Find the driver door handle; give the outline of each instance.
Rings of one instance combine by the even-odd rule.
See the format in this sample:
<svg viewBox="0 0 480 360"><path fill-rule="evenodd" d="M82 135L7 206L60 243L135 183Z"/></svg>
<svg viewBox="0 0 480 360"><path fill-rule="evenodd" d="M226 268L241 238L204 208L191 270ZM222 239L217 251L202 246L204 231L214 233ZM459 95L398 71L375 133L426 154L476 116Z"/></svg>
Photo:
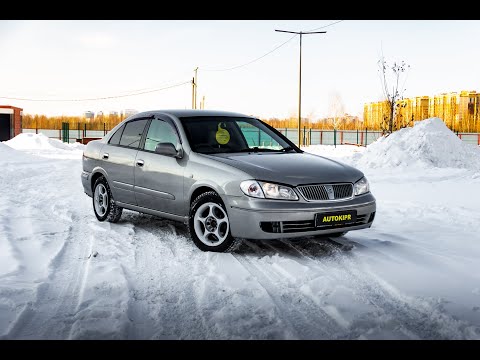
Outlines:
<svg viewBox="0 0 480 360"><path fill-rule="evenodd" d="M103 155L103 159L108 159L109 158L109 154L108 153L104 153Z"/></svg>
<svg viewBox="0 0 480 360"><path fill-rule="evenodd" d="M144 161L140 159L136 161L137 166L142 167L144 165Z"/></svg>

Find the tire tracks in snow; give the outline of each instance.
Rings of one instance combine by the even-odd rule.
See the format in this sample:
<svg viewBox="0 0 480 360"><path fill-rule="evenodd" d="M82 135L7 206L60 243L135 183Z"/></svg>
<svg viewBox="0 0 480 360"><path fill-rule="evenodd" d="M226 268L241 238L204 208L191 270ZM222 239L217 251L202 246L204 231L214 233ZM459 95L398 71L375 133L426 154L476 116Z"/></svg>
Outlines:
<svg viewBox="0 0 480 360"><path fill-rule="evenodd" d="M318 250L315 246L306 247L283 241L285 245L297 251L301 256L293 260L305 265L310 269L317 270L321 273L330 273L338 282L348 286L353 289L357 300L373 307L373 311L363 313L352 320L349 327L341 334L337 334L342 338L361 338L373 330L383 331L386 325L394 338L395 332L403 337L425 339L460 339L466 337L463 331L468 325L455 319L443 312L440 304L430 300L410 297L401 293L391 285L370 271L367 264L361 262L359 255L353 253L347 253L337 250L333 252L331 258L320 260L315 256ZM379 323L375 319L382 319Z"/></svg>
<svg viewBox="0 0 480 360"><path fill-rule="evenodd" d="M187 268L188 264L185 260L200 255L190 242L183 236L178 236L169 221L145 215L131 215L128 220L134 224L135 234L135 268L125 269L130 289L130 298L128 310L130 325L128 332L128 339L192 339L215 338L214 330L206 326L206 320L198 303L198 262L192 261L193 268Z"/></svg>
<svg viewBox="0 0 480 360"><path fill-rule="evenodd" d="M78 240L84 238L78 230L82 228L82 224L86 221L72 214L71 222L76 224L70 225L63 247L51 262L49 267L55 270L45 282L41 283L38 287L35 301L28 303L22 314L10 332L7 338L18 339L64 339L69 337L72 326L76 320L76 312L85 283L85 279L88 274L88 265L91 260L87 257L92 248L93 236L79 243Z"/></svg>
<svg viewBox="0 0 480 360"><path fill-rule="evenodd" d="M128 338L133 339L203 339L278 338L293 337L274 313L276 309L265 291L243 266L238 264L232 254L205 253L198 250L190 239L184 236L183 226L175 226L169 221L147 216L137 215L127 220L135 225L136 258L135 265L126 271L131 294L128 313L131 323Z"/></svg>
<svg viewBox="0 0 480 360"><path fill-rule="evenodd" d="M283 258L287 256L285 252L285 248L281 249L277 248L268 242L263 242L259 244L249 241L244 241L244 244L254 251L255 255L234 254L234 256L256 279L269 295L272 300L278 308L278 314L285 323L289 325L295 338L300 339L321 339L336 338L338 334L344 331L343 323L323 309L321 305L317 301L299 291L299 283L295 284L297 282L295 276L290 274L276 262L269 263L261 260L272 255L271 251L266 250L267 247ZM297 262L300 266L304 265ZM291 259L292 255L287 257Z"/></svg>
<svg viewBox="0 0 480 360"><path fill-rule="evenodd" d="M33 299L26 301L24 296L22 308L17 315L4 338L9 339L67 339L72 325L75 321L75 313L87 274L88 254L92 246L93 237L87 238L83 232L88 221L68 200L67 194L69 187L64 184L70 181L71 168L50 160L41 160L42 166L35 165L27 177L22 177L15 187L25 189L23 196L10 197L9 236L23 267L18 271L16 282L22 279L26 292L28 288L33 293ZM58 198L52 204L50 188L43 188L43 184L49 184L53 179L57 179ZM49 263L45 264L44 259L50 259ZM44 255L49 254L50 258Z"/></svg>

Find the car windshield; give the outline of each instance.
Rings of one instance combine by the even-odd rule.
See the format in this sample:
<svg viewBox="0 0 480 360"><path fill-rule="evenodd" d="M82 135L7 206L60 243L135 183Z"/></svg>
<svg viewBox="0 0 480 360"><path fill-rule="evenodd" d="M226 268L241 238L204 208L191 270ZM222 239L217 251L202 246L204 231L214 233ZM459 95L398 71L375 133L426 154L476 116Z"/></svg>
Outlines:
<svg viewBox="0 0 480 360"><path fill-rule="evenodd" d="M204 116L200 117L186 117L180 118L184 128L190 145L193 151L205 154L245 152L287 152L291 151L300 152L298 148L284 136L280 133L257 119L225 116L217 116L207 117Z"/></svg>

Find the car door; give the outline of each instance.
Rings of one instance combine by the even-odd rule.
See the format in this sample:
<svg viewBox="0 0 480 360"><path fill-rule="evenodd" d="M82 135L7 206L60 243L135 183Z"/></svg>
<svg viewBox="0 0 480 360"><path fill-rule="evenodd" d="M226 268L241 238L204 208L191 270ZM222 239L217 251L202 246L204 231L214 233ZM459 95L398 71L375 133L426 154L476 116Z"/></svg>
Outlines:
<svg viewBox="0 0 480 360"><path fill-rule="evenodd" d="M183 190L184 176L184 171L186 158L177 158L170 156L155 153L155 148L158 143L172 143L176 148L180 143L180 137L173 122L169 119L153 118L150 123L143 143L137 155L135 170L135 193L137 205L143 207L171 214L184 216L184 194Z"/></svg>
<svg viewBox="0 0 480 360"><path fill-rule="evenodd" d="M135 160L144 130L149 120L150 119L135 119L128 122L123 126L111 137L109 141L102 149L103 167L107 173L110 186L116 201L135 205L136 201L134 191L134 178Z"/></svg>

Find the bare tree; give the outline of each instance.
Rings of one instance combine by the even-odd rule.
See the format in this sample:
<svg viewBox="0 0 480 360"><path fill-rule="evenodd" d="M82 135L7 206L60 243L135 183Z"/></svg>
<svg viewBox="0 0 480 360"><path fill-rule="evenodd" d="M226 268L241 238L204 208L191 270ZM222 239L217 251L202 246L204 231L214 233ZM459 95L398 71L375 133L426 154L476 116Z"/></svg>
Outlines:
<svg viewBox="0 0 480 360"><path fill-rule="evenodd" d="M333 125L334 129L338 129L339 123L340 125L340 120L344 117L345 113L345 109L344 104L341 97L339 93L335 92L331 92L329 98L329 117L331 117L333 121Z"/></svg>
<svg viewBox="0 0 480 360"><path fill-rule="evenodd" d="M388 110L388 114L385 115L381 124L380 124L382 131L388 135L399 128L400 123L397 124L396 117L397 108L401 105L399 101L403 99L404 87L410 65L406 64L405 61L395 62L391 65L389 65L383 55L378 62L379 69L383 92L387 103ZM401 86L400 83L404 74L405 77Z"/></svg>

